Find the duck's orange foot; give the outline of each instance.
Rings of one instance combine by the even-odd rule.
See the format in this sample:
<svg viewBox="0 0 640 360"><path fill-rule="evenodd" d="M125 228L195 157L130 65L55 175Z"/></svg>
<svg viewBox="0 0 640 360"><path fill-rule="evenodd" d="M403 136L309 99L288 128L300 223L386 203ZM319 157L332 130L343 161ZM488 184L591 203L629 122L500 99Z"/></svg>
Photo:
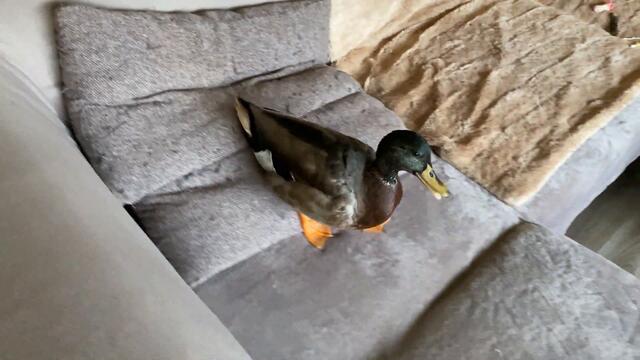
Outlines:
<svg viewBox="0 0 640 360"><path fill-rule="evenodd" d="M326 225L316 221L308 217L302 213L298 212L303 233L308 242L313 246L320 250L324 249L327 239L333 236L332 231L330 227Z"/></svg>
<svg viewBox="0 0 640 360"><path fill-rule="evenodd" d="M384 224L382 224L377 226L365 229L362 231L369 233L382 233L384 230Z"/></svg>
<svg viewBox="0 0 640 360"><path fill-rule="evenodd" d="M387 220L381 224L370 228L365 229L362 231L369 233L381 233L384 231L384 227L389 221L389 219Z"/></svg>

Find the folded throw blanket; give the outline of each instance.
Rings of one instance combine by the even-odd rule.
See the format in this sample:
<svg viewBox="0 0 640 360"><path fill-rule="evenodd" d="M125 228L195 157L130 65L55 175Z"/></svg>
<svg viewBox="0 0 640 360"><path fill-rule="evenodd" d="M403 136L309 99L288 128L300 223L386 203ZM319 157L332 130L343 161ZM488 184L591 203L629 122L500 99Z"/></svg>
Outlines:
<svg viewBox="0 0 640 360"><path fill-rule="evenodd" d="M640 49L629 48L627 42L595 26L589 25L555 8L530 0L486 1L446 2L422 1L424 7L414 7L413 16L400 13L389 21L390 26L399 28L398 21L412 25L374 43L369 39L338 60L338 67L353 75L361 82L368 93L380 99L402 117L408 127L421 132L440 150L440 154L467 175L507 202L516 205L522 203L536 193L559 166L587 139L614 117L636 95L640 76ZM386 35L386 30L382 29L371 36Z"/></svg>

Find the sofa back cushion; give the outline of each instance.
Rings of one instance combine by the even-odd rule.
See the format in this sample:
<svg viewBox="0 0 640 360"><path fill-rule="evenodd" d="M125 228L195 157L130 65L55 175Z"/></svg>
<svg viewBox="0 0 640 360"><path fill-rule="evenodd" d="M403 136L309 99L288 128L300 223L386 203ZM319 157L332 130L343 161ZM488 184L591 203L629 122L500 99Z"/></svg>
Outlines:
<svg viewBox="0 0 640 360"><path fill-rule="evenodd" d="M19 359L250 359L223 325L185 284L103 184L79 151L56 115L17 70L0 59L0 211L0 285L2 289L0 300L0 353L2 357Z"/></svg>
<svg viewBox="0 0 640 360"><path fill-rule="evenodd" d="M59 64L56 54L55 38L52 23L53 8L60 1L50 0L25 0L17 2L3 2L2 11L2 22L0 22L0 54L26 74L44 94L47 102L55 108L61 120L66 121L65 113L62 99L62 85L59 73ZM195 11L201 9L228 8L281 0L77 0L72 2L117 9L143 9L163 11Z"/></svg>

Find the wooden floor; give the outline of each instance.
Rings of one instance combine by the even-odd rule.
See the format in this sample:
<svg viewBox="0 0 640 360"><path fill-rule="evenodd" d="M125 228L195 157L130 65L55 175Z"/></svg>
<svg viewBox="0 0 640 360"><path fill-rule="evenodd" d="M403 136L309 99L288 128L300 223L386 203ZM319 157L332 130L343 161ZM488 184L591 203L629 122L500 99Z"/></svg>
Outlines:
<svg viewBox="0 0 640 360"><path fill-rule="evenodd" d="M640 277L640 160L636 160L628 169L575 220L568 231L567 235L580 243L602 255L636 276Z"/></svg>

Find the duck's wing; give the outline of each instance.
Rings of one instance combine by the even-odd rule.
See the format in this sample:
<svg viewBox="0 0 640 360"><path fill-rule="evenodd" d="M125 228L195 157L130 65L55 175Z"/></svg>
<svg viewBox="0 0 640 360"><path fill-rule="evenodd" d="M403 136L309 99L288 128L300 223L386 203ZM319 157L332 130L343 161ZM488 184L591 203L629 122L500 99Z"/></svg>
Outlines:
<svg viewBox="0 0 640 360"><path fill-rule="evenodd" d="M270 109L265 109L238 98L236 106L239 119L249 143L253 149L257 159L265 170L274 173L289 182L302 182L329 196L349 191L355 185L354 181L357 176L362 174L364 167L375 155L372 148L358 140L340 133Z"/></svg>

